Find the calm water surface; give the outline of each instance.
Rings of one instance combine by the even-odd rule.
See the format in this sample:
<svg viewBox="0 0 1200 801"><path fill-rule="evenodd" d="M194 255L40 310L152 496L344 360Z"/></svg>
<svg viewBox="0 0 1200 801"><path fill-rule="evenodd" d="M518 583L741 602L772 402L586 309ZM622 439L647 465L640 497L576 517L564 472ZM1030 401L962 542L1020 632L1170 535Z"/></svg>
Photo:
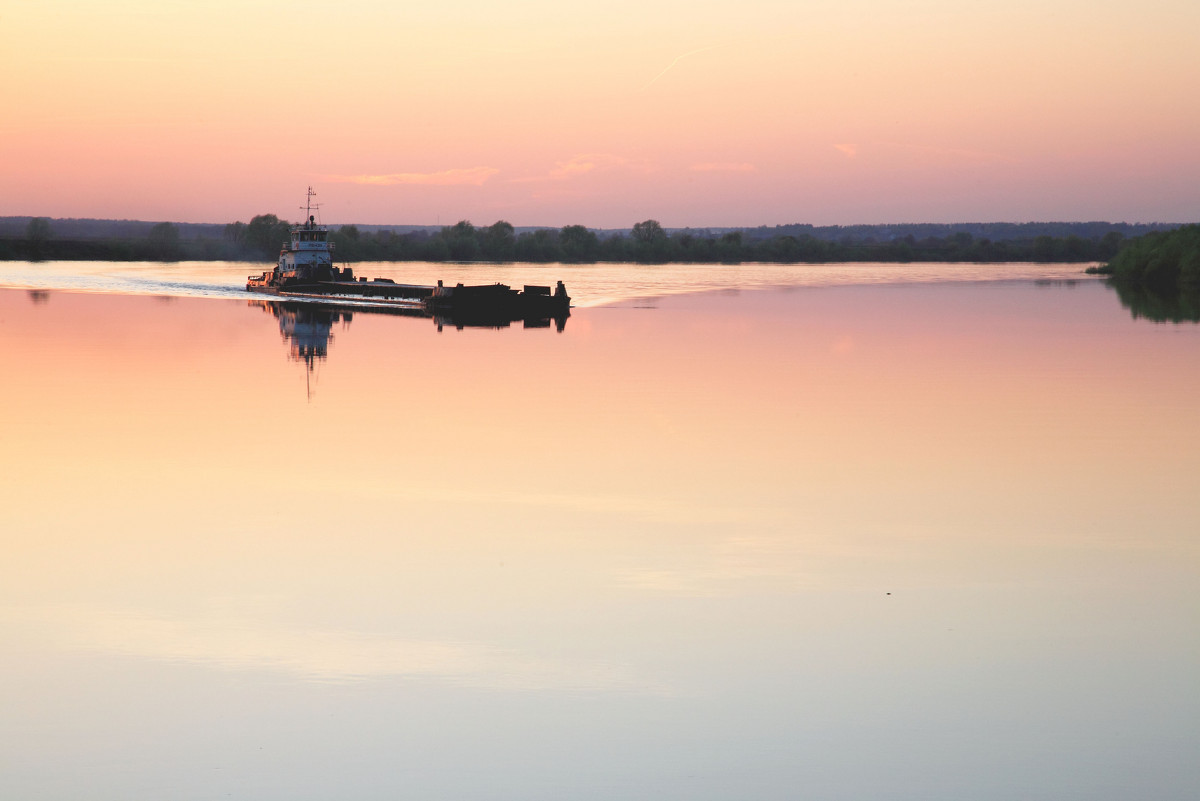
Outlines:
<svg viewBox="0 0 1200 801"><path fill-rule="evenodd" d="M432 285L436 282L478 284L492 283L553 285L556 280L564 280L576 306L591 306L631 299L718 290L859 284L997 280L1070 280L1084 278L1084 264L888 264L884 263L793 265L763 264L725 265L668 264L664 265L608 264L579 265L404 263L358 263L353 265L356 275L388 277L402 283ZM270 264L243 262L63 262L0 262L0 286L39 289L170 296L244 298L246 276L261 274Z"/></svg>
<svg viewBox="0 0 1200 801"><path fill-rule="evenodd" d="M1182 799L1200 789L1200 507L1195 498L1200 466L1200 327L1135 321L1101 282L963 281L869 267L809 284L753 267L753 281L698 275L727 291L654 298L645 268L605 268L590 286L573 267L564 280L587 303L620 294L619 302L576 309L561 334L550 328L440 330L431 320L273 305L228 298L0 289L5 380L0 399L0 797L18 799L964 799ZM145 281L167 283L178 276L146 267Z"/></svg>

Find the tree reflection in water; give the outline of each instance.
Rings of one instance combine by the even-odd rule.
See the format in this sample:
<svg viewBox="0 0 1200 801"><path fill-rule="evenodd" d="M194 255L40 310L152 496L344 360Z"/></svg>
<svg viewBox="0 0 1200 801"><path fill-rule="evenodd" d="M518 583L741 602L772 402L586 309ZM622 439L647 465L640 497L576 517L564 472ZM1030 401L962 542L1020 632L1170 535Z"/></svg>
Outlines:
<svg viewBox="0 0 1200 801"><path fill-rule="evenodd" d="M1155 288L1141 284L1110 280L1109 285L1114 288L1122 305L1130 310L1134 319L1144 319L1159 323L1171 323L1200 322L1200 288L1163 287Z"/></svg>

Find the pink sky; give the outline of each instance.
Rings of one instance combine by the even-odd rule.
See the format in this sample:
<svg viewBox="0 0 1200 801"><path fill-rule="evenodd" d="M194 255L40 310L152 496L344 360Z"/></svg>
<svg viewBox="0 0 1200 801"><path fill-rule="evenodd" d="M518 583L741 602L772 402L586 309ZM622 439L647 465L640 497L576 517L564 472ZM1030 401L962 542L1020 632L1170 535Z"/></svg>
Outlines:
<svg viewBox="0 0 1200 801"><path fill-rule="evenodd" d="M0 214L223 222L269 212L295 219L307 185L317 187L327 222L446 224L465 218L479 224L627 226L652 216L669 226L994 220L1194 221L1200 218L1200 109L1193 94L1200 81L1200 5L1176 0L981 2L851 0L837 3L591 0L563 7L547 0L465 1L443 9L405 9L386 2L193 2L14 0L0 10L0 65L9 77L0 88Z"/></svg>

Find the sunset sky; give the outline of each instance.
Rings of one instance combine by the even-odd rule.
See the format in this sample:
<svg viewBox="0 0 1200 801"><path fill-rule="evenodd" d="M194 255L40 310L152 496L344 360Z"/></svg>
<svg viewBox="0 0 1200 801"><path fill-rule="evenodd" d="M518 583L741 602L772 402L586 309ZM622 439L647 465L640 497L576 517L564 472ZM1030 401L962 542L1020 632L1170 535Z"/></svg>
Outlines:
<svg viewBox="0 0 1200 801"><path fill-rule="evenodd" d="M224 222L269 212L295 220L307 185L317 188L327 223L447 224L457 222L624 227L652 216L667 226L1053 220L1196 221L1200 218L1200 6L1195 0L909 0L603 0L460 0L439 4L349 0L323 4L308 0L7 0L0 8L0 214Z"/></svg>

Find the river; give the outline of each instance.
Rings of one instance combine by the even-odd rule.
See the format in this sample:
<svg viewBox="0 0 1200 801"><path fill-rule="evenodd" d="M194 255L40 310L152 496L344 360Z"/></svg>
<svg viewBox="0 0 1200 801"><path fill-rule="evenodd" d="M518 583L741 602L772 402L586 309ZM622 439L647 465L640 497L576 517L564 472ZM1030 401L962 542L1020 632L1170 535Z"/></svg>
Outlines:
<svg viewBox="0 0 1200 801"><path fill-rule="evenodd" d="M418 318L268 303L239 291L253 264L0 264L0 345L5 353L0 456L0 797L28 799L985 799L1180 799L1200 787L1200 507L1195 498L1200 466L1200 326L1136 320L1108 287L1073 265L561 266L369 265L355 271L410 281L565 282L578 304L561 332L552 327L457 328Z"/></svg>

